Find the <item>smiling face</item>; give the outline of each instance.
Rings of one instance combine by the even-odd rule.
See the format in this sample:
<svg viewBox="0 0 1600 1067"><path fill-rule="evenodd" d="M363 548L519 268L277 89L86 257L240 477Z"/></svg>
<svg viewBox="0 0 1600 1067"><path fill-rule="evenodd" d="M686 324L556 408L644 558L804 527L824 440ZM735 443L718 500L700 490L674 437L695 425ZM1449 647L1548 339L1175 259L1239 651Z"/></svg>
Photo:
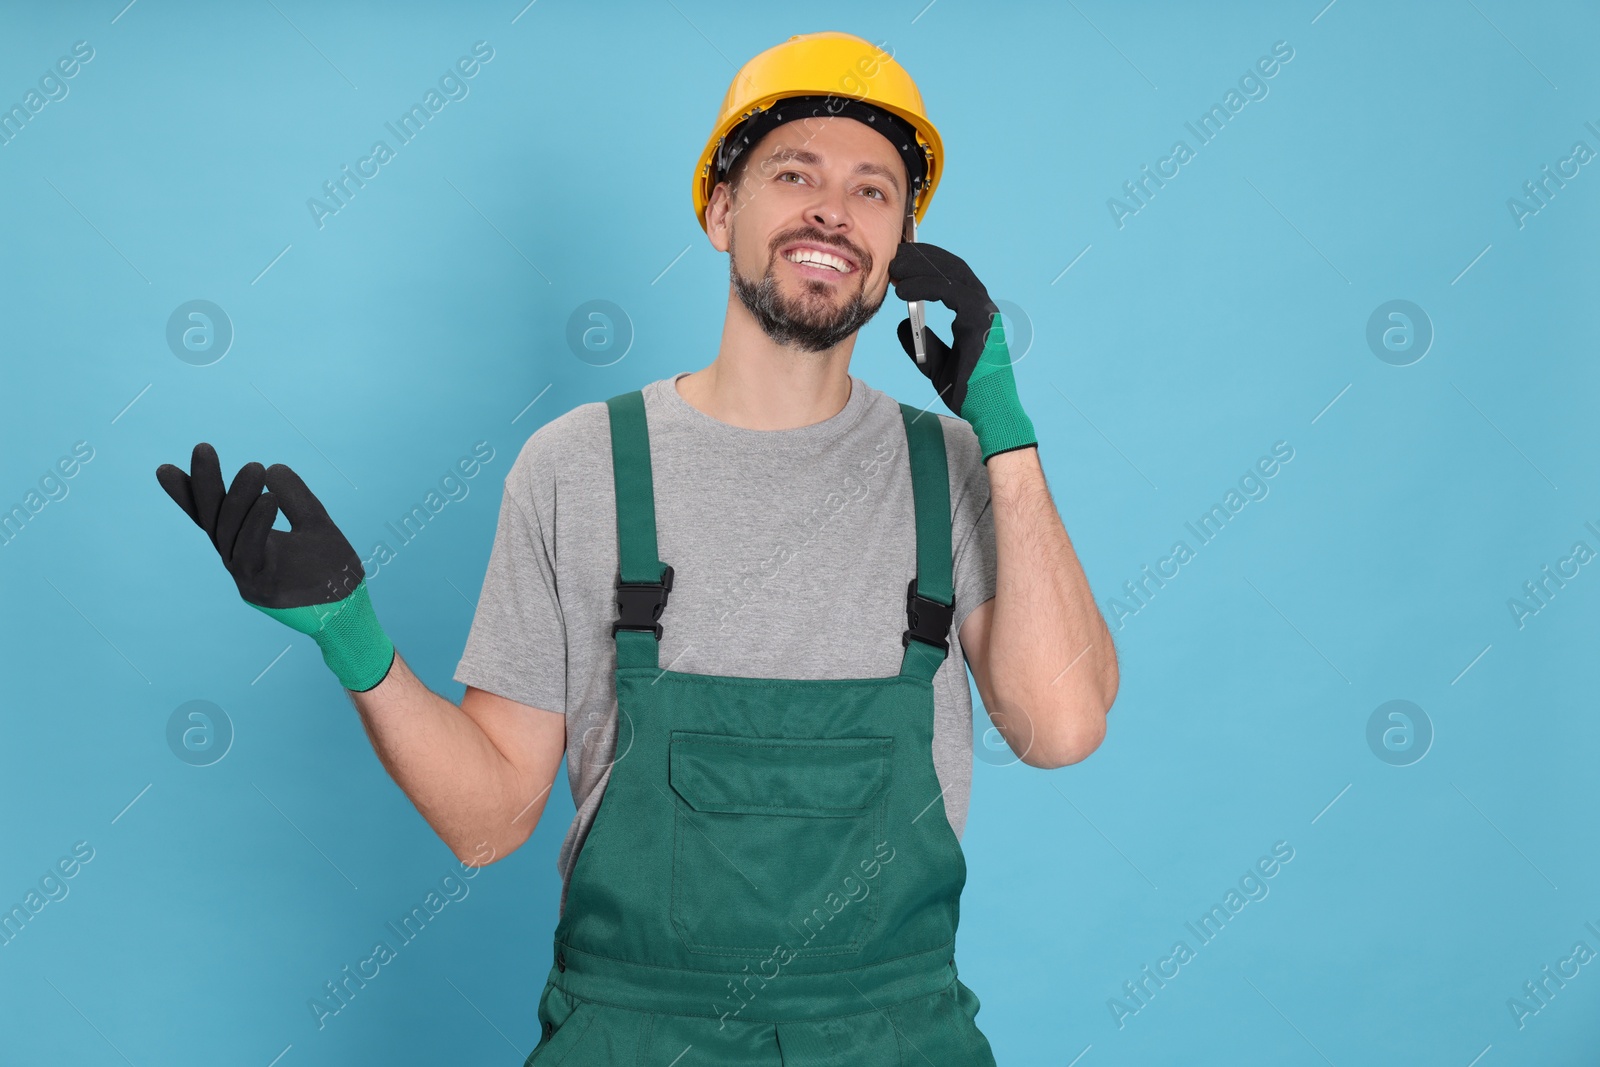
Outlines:
<svg viewBox="0 0 1600 1067"><path fill-rule="evenodd" d="M729 253L730 281L743 304L775 343L815 352L832 349L870 320L882 304L888 288L887 268L901 241L907 204L906 167L885 136L855 119L833 116L795 121L777 127L742 155L734 169L737 190L726 181L716 185L707 209L707 230L714 246Z"/></svg>

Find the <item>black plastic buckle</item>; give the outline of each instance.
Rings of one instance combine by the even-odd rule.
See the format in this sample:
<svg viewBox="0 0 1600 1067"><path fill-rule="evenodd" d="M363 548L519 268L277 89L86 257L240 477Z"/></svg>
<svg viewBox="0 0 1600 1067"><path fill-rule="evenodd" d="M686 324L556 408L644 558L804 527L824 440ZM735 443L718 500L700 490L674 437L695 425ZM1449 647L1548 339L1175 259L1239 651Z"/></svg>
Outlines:
<svg viewBox="0 0 1600 1067"><path fill-rule="evenodd" d="M651 583L625 583L618 579L616 599L620 619L613 624L612 638L621 630L653 632L659 642L663 632L659 621L667 602L668 594L672 588L674 573L672 566L666 565L661 582Z"/></svg>
<svg viewBox="0 0 1600 1067"><path fill-rule="evenodd" d="M909 628L903 633L902 640L903 649L909 647L909 641L914 638L938 648L947 653L949 649L947 638L953 620L954 604L948 605L917 595L915 577L908 583L907 598L907 615Z"/></svg>

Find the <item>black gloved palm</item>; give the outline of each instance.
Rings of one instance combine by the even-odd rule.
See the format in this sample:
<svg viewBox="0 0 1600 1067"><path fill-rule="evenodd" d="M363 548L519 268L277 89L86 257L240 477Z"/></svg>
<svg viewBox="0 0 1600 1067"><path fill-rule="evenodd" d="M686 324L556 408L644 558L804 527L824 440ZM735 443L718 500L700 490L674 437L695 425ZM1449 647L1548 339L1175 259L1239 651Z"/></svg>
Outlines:
<svg viewBox="0 0 1600 1067"><path fill-rule="evenodd" d="M267 468L258 462L247 462L224 493L218 456L210 444L201 441L193 450L190 474L173 464L162 464L155 473L163 489L210 538L245 602L317 641L326 662L347 688L362 692L385 678L395 652L372 610L360 558L313 493L293 470L280 463ZM287 532L272 528L280 507L292 526Z"/></svg>
<svg viewBox="0 0 1600 1067"><path fill-rule="evenodd" d="M301 478L291 468L278 463L269 469L254 460L241 468L224 494L219 460L213 447L203 441L194 447L189 475L176 465L163 463L157 470L158 481L173 500L207 533L245 600L259 607L290 608L330 603L348 596L365 575L358 555ZM280 507L293 526L288 532L272 529Z"/></svg>

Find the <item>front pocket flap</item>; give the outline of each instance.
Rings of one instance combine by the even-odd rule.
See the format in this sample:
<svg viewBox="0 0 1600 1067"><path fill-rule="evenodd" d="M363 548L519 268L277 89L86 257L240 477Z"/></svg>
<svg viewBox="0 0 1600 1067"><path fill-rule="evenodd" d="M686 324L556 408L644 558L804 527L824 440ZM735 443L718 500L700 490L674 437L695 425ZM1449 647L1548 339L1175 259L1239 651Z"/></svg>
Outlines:
<svg viewBox="0 0 1600 1067"><path fill-rule="evenodd" d="M668 775L673 788L695 811L712 812L830 817L858 816L871 805L886 782L892 737L860 737L817 739L760 738L672 731Z"/></svg>

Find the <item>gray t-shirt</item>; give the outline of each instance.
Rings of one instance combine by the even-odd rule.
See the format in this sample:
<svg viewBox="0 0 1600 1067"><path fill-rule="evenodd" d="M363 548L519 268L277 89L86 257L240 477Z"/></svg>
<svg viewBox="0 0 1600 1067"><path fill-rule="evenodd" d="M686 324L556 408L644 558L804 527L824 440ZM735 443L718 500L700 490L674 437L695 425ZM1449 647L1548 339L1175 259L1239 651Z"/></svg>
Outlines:
<svg viewBox="0 0 1600 1067"><path fill-rule="evenodd" d="M677 672L768 678L863 678L896 675L902 663L906 584L915 574L914 506L904 424L897 401L852 375L850 399L837 415L809 426L772 432L731 426L698 411L676 389L678 375L643 386L654 483L659 557L675 569L659 652L660 664ZM611 633L618 565L615 500L608 409L603 401L581 404L535 431L507 473L496 535L478 605L455 681L567 717L567 773L577 811L557 859L564 905L571 868L600 804L616 745L615 645ZM974 710L958 630L971 610L996 594L996 549L987 472L969 423L928 410L943 425L950 479L955 600L950 653L935 675L934 761L947 817L960 838L970 797Z"/></svg>

